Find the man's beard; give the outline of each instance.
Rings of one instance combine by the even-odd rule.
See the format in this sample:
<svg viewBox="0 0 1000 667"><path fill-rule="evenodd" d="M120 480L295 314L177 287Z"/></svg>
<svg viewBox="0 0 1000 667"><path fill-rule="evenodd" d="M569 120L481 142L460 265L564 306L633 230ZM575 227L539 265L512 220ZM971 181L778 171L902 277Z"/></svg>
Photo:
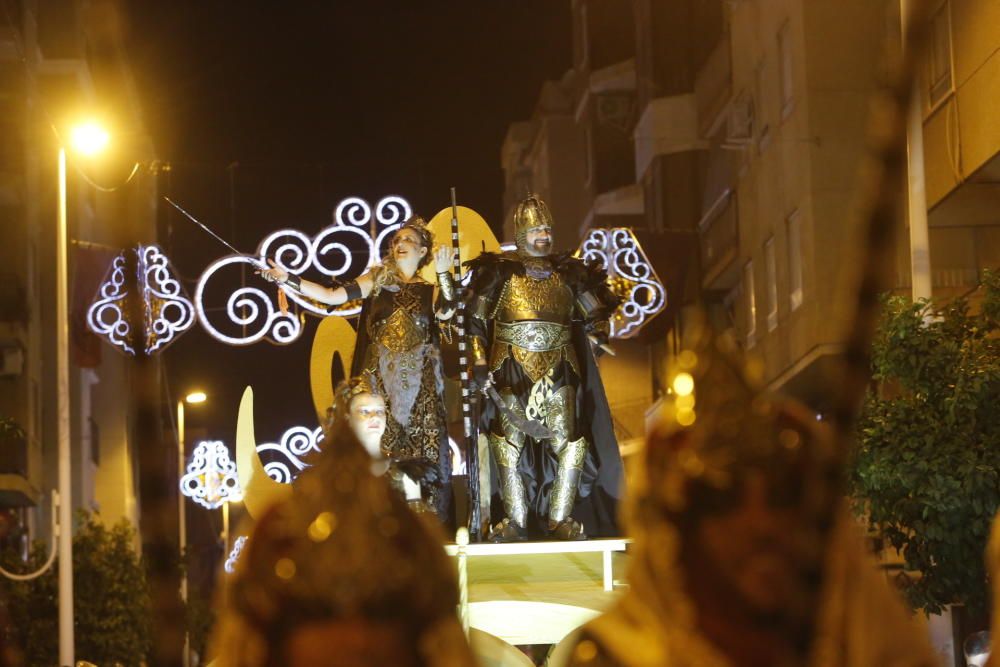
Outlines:
<svg viewBox="0 0 1000 667"><path fill-rule="evenodd" d="M537 241L528 245L527 249L530 254L541 257L549 255L551 252L552 245L551 241L541 242L542 241Z"/></svg>

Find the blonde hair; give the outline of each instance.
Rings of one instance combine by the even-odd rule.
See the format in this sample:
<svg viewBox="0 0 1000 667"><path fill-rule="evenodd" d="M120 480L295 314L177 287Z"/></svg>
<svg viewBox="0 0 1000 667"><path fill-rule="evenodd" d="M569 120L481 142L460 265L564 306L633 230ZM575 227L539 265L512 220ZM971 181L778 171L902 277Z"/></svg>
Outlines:
<svg viewBox="0 0 1000 667"><path fill-rule="evenodd" d="M386 286L400 284L400 275L398 267L391 251L383 260L381 264L373 267L371 274L373 284L371 292L372 297L376 295ZM412 216L395 232L394 236L405 229L410 229L418 235L421 247L427 248L428 252L420 259L417 269L424 267L432 260L433 236L426 226L426 222L421 216Z"/></svg>

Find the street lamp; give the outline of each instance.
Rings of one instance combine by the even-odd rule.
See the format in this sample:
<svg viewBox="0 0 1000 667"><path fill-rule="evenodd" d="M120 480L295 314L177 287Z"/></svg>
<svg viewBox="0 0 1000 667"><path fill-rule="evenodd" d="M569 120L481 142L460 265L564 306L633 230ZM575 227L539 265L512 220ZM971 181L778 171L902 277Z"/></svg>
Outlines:
<svg viewBox="0 0 1000 667"><path fill-rule="evenodd" d="M66 148L60 143L58 154L58 197L56 242L57 392L57 437L59 517L58 544L59 561L58 570L59 610L58 615L59 647L59 665L75 664L74 652L72 548L72 497L71 488L72 452L70 442L70 417L68 308L67 191ZM74 147L87 156L96 155L108 144L108 133L92 122L75 128L71 133Z"/></svg>
<svg viewBox="0 0 1000 667"><path fill-rule="evenodd" d="M178 483L182 479L186 460L184 435L185 431L185 403L198 404L205 402L208 398L204 391L194 391L189 393L182 399L178 400L176 413L177 417L178 467ZM179 549L179 554L183 558L186 547L186 521L184 499L184 495L178 492ZM180 594L183 604L187 606L188 592L187 570L183 567L181 576L180 589ZM183 667L190 667L189 637L185 627L185 637L183 663Z"/></svg>

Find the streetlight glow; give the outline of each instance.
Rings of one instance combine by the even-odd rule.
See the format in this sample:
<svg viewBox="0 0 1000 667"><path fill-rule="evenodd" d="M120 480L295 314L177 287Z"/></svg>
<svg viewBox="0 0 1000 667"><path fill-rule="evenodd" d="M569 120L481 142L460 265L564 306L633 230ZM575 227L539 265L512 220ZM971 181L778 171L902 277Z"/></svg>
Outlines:
<svg viewBox="0 0 1000 667"><path fill-rule="evenodd" d="M87 156L91 156L100 152L106 147L109 142L109 136L108 132L95 122L90 121L73 128L71 135L71 142L75 151Z"/></svg>
<svg viewBox="0 0 1000 667"><path fill-rule="evenodd" d="M691 374L682 371L675 376L672 383L672 387L675 393L679 396L684 396L692 394L694 390L694 380Z"/></svg>
<svg viewBox="0 0 1000 667"><path fill-rule="evenodd" d="M207 396L205 392L201 391L195 391L188 394L185 398L185 402L191 404L195 404L204 402L207 400Z"/></svg>

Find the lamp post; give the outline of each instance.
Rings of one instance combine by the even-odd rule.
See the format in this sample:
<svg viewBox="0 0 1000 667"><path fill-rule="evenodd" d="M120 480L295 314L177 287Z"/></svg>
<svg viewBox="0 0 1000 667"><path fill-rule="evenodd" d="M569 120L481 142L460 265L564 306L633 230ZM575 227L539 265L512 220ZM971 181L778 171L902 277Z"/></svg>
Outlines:
<svg viewBox="0 0 1000 667"><path fill-rule="evenodd" d="M203 391L196 391L188 394L177 402L177 430L178 452L178 481L183 477L186 458L184 432L185 434L185 403L197 404L202 403L208 398ZM184 499L183 494L178 493L179 556L183 559L186 548L186 521ZM187 568L183 568L181 576L180 587L180 594L182 601L186 607L188 596ZM190 667L190 660L189 637L185 626L183 662L183 667Z"/></svg>
<svg viewBox="0 0 1000 667"><path fill-rule="evenodd" d="M69 667L75 664L74 645L72 510L72 452L70 440L70 420L68 304L68 244L66 147L60 144L58 152L58 186L56 245L56 318L57 392L57 484L59 501L58 506L58 603L59 665ZM76 127L71 133L72 147L84 156L92 156L104 149L109 139L108 134L93 122Z"/></svg>

